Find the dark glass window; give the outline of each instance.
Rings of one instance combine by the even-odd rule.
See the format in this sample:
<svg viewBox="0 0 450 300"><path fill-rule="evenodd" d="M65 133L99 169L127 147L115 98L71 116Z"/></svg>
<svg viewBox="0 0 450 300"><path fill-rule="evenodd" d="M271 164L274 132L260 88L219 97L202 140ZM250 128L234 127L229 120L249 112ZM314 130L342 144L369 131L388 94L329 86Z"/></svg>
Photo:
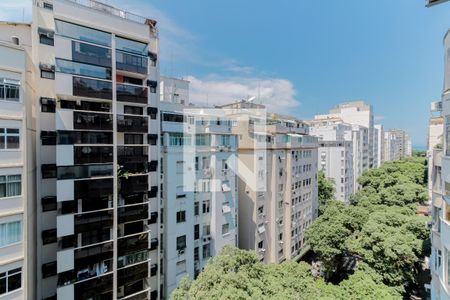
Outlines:
<svg viewBox="0 0 450 300"><path fill-rule="evenodd" d="M176 214L176 221L177 223L181 223L186 221L186 211L178 211Z"/></svg>
<svg viewBox="0 0 450 300"><path fill-rule="evenodd" d="M138 86L123 84L117 84L117 99L118 101L127 102L132 102L144 104L147 104L148 100L148 92L147 94L148 89L146 87Z"/></svg>
<svg viewBox="0 0 450 300"><path fill-rule="evenodd" d="M54 80L55 78L55 72L53 71L45 70L41 70L41 78Z"/></svg>
<svg viewBox="0 0 450 300"><path fill-rule="evenodd" d="M195 224L197 225L194 225L194 240L198 240L200 237L200 228L199 224Z"/></svg>
<svg viewBox="0 0 450 300"><path fill-rule="evenodd" d="M143 109L142 107L132 106L124 106L124 113L126 114L143 115Z"/></svg>
<svg viewBox="0 0 450 300"><path fill-rule="evenodd" d="M54 131L41 131L41 137L42 145L56 145L56 132Z"/></svg>
<svg viewBox="0 0 450 300"><path fill-rule="evenodd" d="M103 163L111 163L113 160L113 147L103 146L74 146L74 164L82 164Z"/></svg>
<svg viewBox="0 0 450 300"><path fill-rule="evenodd" d="M41 107L41 112L55 113L56 107L56 100L52 98L41 97L40 99Z"/></svg>
<svg viewBox="0 0 450 300"><path fill-rule="evenodd" d="M178 251L183 250L186 248L186 235L181 236L177 237L176 244L177 249Z"/></svg>
<svg viewBox="0 0 450 300"><path fill-rule="evenodd" d="M77 129L103 130L113 130L112 117L110 114L101 113L97 113L83 112L75 111L73 115L74 119L74 128Z"/></svg>
<svg viewBox="0 0 450 300"><path fill-rule="evenodd" d="M46 179L47 178L56 178L56 164L42 164L41 166L42 178Z"/></svg>
<svg viewBox="0 0 450 300"><path fill-rule="evenodd" d="M46 29L42 28L38 28L38 32L41 45L42 44L53 46L54 46L54 32L51 30Z"/></svg>
<svg viewBox="0 0 450 300"><path fill-rule="evenodd" d="M54 261L42 265L42 274L43 278L47 278L53 276L55 276L57 273L57 265L56 261Z"/></svg>
<svg viewBox="0 0 450 300"><path fill-rule="evenodd" d="M57 58L56 61L56 71L58 72L70 74L74 75L78 75L96 78L111 80L111 69L109 68L87 64L76 62L71 61Z"/></svg>
<svg viewBox="0 0 450 300"><path fill-rule="evenodd" d="M199 215L199 203L197 200L194 204L194 215L197 216Z"/></svg>
<svg viewBox="0 0 450 300"><path fill-rule="evenodd" d="M143 56L136 55L128 53L118 50L116 50L116 69L126 71L143 74L147 74L147 69L148 61L147 57Z"/></svg>
<svg viewBox="0 0 450 300"><path fill-rule="evenodd" d="M176 114L164 113L163 116L163 121L171 122L175 122L182 123L184 122L184 116L180 114Z"/></svg>
<svg viewBox="0 0 450 300"><path fill-rule="evenodd" d="M71 23L66 22L59 20L55 20L56 33L60 35L74 39L79 40L90 42L106 46L111 46L111 34L109 33L82 26Z"/></svg>
<svg viewBox="0 0 450 300"><path fill-rule="evenodd" d="M42 237L43 243L44 245L54 243L56 243L57 239L57 236L56 229L49 229L51 230L46 230L42 231Z"/></svg>
<svg viewBox="0 0 450 300"><path fill-rule="evenodd" d="M147 55L148 53L148 44L132 40L119 37L116 37L116 49L140 55Z"/></svg>
<svg viewBox="0 0 450 300"><path fill-rule="evenodd" d="M130 134L126 133L125 135L124 133L124 143L127 144L143 144L143 135L141 134Z"/></svg>
<svg viewBox="0 0 450 300"><path fill-rule="evenodd" d="M57 204L56 197L54 196L46 196L41 199L42 209L43 212L52 211L56 210L57 208Z"/></svg>
<svg viewBox="0 0 450 300"><path fill-rule="evenodd" d="M17 268L6 272L0 273L0 295L11 292L13 291L21 288L22 280L22 268Z"/></svg>
<svg viewBox="0 0 450 300"><path fill-rule="evenodd" d="M90 97L94 98L107 99L112 100L112 83L108 81L104 81L77 77L73 77L73 95L76 96Z"/></svg>
<svg viewBox="0 0 450 300"><path fill-rule="evenodd" d="M79 102L67 100L60 100L60 104L61 108L66 109L89 111L110 112L111 110L111 104L109 103L93 102L87 101L83 101Z"/></svg>
<svg viewBox="0 0 450 300"><path fill-rule="evenodd" d="M5 149L19 149L20 147L20 133L19 129L13 128L0 128L0 150Z"/></svg>
<svg viewBox="0 0 450 300"><path fill-rule="evenodd" d="M107 48L95 46L90 44L83 43L76 41L72 41L72 60L78 62L86 63L101 66L112 68L112 59L111 50Z"/></svg>
<svg viewBox="0 0 450 300"><path fill-rule="evenodd" d="M111 132L77 131L58 131L57 135L58 139L58 144L66 144L70 145L77 144L113 144L113 137Z"/></svg>
<svg viewBox="0 0 450 300"><path fill-rule="evenodd" d="M101 165L90 165L68 166L64 166L58 167L58 179L79 179L84 178L101 177L112 176L113 172L113 166L110 164L103 164Z"/></svg>

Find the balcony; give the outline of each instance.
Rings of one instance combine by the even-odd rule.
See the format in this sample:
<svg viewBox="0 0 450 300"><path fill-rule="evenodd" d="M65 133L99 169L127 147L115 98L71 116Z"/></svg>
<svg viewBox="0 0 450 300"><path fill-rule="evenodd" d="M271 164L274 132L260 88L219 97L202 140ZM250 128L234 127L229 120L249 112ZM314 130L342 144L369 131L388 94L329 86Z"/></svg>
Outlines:
<svg viewBox="0 0 450 300"><path fill-rule="evenodd" d="M117 127L119 132L126 132L143 133L147 133L148 131L148 117L128 116L122 115L118 115L117 118Z"/></svg>
<svg viewBox="0 0 450 300"><path fill-rule="evenodd" d="M143 250L145 251L141 251L130 254L124 256L118 257L117 262L118 260L118 268L121 268L130 265L149 260L149 251L147 250Z"/></svg>
<svg viewBox="0 0 450 300"><path fill-rule="evenodd" d="M138 163L140 162L134 163L136 162L126 162L121 165L122 170L130 174L137 175L144 174L148 173L148 164L144 162Z"/></svg>
<svg viewBox="0 0 450 300"><path fill-rule="evenodd" d="M90 232L94 228L108 228L112 227L113 223L113 213L110 209L106 211L100 211L91 213L87 213L80 215L75 215L75 233L79 233Z"/></svg>
<svg viewBox="0 0 450 300"><path fill-rule="evenodd" d="M148 178L147 174L142 176L131 176L127 178L121 178L120 181L120 193L125 194L132 194L142 192L147 192L148 190Z"/></svg>
<svg viewBox="0 0 450 300"><path fill-rule="evenodd" d="M112 115L103 113L96 113L84 112L74 111L73 122L73 128L76 129L99 130L106 130L113 131L113 122Z"/></svg>
<svg viewBox="0 0 450 300"><path fill-rule="evenodd" d="M105 260L100 262L96 262L85 265L81 264L76 264L75 268L76 282L97 277L109 272L112 272L112 259L110 260Z"/></svg>
<svg viewBox="0 0 450 300"><path fill-rule="evenodd" d="M138 221L142 220L146 220L150 217L149 216L148 204L145 204L141 205L136 205L118 208L118 223L124 223Z"/></svg>
<svg viewBox="0 0 450 300"><path fill-rule="evenodd" d="M117 87L117 101L128 102L144 104L148 104L148 88L146 87L132 85L124 84L119 84L118 82Z"/></svg>
<svg viewBox="0 0 450 300"><path fill-rule="evenodd" d="M148 202L148 198L147 191L143 192L138 192L130 194L124 194L120 195L119 202L119 206L135 204Z"/></svg>
<svg viewBox="0 0 450 300"><path fill-rule="evenodd" d="M131 253L138 252L145 250L148 250L149 246L149 240L148 242L149 237L148 233L143 233L141 234L128 237L120 238L119 238L117 242L118 244L118 256L123 256L127 255Z"/></svg>
<svg viewBox="0 0 450 300"><path fill-rule="evenodd" d="M83 164L104 163L113 163L113 147L103 146L74 146L74 164Z"/></svg>
<svg viewBox="0 0 450 300"><path fill-rule="evenodd" d="M158 191L158 187L156 186L152 186L150 190L149 192L148 190L148 198L156 198L157 196Z"/></svg>
<svg viewBox="0 0 450 300"><path fill-rule="evenodd" d="M73 76L73 95L76 96L94 98L109 100L112 100L112 82L78 77Z"/></svg>
<svg viewBox="0 0 450 300"><path fill-rule="evenodd" d="M118 146L118 163L121 164L128 162L129 163L147 162L148 160L148 151L147 147L141 146Z"/></svg>
<svg viewBox="0 0 450 300"><path fill-rule="evenodd" d="M148 72L147 68L148 64L148 58L143 56L136 55L128 53L118 50L116 50L116 66L117 70L121 71L125 71L129 72L142 74L146 75Z"/></svg>
<svg viewBox="0 0 450 300"><path fill-rule="evenodd" d="M147 263L143 263L138 265L123 269L119 269L118 272L118 285L125 285L125 284L134 282L147 278L149 274L148 265Z"/></svg>
<svg viewBox="0 0 450 300"><path fill-rule="evenodd" d="M76 41L72 41L72 60L77 62L86 63L99 66L108 67L112 67L112 57L110 49Z"/></svg>
<svg viewBox="0 0 450 300"><path fill-rule="evenodd" d="M77 299L112 299L113 295L112 296L113 288L113 275L109 274L101 277L88 280L75 284L74 290L75 292L74 298Z"/></svg>
<svg viewBox="0 0 450 300"><path fill-rule="evenodd" d="M89 247L85 247L80 249L75 250L74 254L75 258L75 264L78 263L82 264L88 262L104 260L108 260L113 258L113 243L111 242L102 244Z"/></svg>

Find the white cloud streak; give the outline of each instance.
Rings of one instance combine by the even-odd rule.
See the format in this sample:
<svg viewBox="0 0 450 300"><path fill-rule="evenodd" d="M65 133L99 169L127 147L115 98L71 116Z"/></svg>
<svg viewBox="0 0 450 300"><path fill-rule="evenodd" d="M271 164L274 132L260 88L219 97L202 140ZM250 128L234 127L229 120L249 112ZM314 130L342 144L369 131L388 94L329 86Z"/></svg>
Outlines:
<svg viewBox="0 0 450 300"><path fill-rule="evenodd" d="M229 77L225 78L210 76L202 79L194 76L188 76L186 79L190 81L190 102L199 105L217 105L230 103L252 96L256 96L255 103L261 103L267 106L268 110L280 113L287 113L291 110L298 107L300 103L296 98L296 91L293 84L289 80L281 78L234 77Z"/></svg>

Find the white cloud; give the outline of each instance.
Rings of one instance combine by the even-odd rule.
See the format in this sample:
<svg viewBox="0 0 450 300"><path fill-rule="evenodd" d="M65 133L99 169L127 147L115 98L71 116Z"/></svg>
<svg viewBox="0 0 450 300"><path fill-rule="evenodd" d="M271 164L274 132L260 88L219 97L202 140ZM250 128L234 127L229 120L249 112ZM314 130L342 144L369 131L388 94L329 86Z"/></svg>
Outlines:
<svg viewBox="0 0 450 300"><path fill-rule="evenodd" d="M190 102L200 105L215 105L231 103L251 96L258 97L254 102L265 104L270 111L282 113L287 113L292 109L297 107L301 104L296 98L296 91L291 81L281 78L234 77L227 78L211 76L202 79L194 76L188 76L186 79L190 81Z"/></svg>

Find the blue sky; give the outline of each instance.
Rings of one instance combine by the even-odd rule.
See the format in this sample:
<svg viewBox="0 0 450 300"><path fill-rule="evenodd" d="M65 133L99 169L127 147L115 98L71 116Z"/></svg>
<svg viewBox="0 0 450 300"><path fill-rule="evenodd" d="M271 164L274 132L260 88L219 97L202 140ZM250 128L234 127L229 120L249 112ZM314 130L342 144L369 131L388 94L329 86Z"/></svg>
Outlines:
<svg viewBox="0 0 450 300"><path fill-rule="evenodd" d="M430 102L440 98L443 78L443 56L442 39L450 24L450 3L427 9L423 0L389 0L291 1L285 0L273 1L263 0L245 1L239 0L217 1L204 0L186 1L155 0L149 1L131 0L127 1L109 0L108 3L134 11L159 21L161 42L161 74L188 78L191 82L191 101L210 104L228 102L249 96L256 96L271 109L308 119L319 113L325 113L332 106L340 102L359 99L365 100L373 105L377 121L389 128L403 128L411 133L415 145L425 145ZM0 19L22 20L22 7L31 6L31 0L2 0L0 4ZM25 20L29 19L29 7L25 12Z"/></svg>

